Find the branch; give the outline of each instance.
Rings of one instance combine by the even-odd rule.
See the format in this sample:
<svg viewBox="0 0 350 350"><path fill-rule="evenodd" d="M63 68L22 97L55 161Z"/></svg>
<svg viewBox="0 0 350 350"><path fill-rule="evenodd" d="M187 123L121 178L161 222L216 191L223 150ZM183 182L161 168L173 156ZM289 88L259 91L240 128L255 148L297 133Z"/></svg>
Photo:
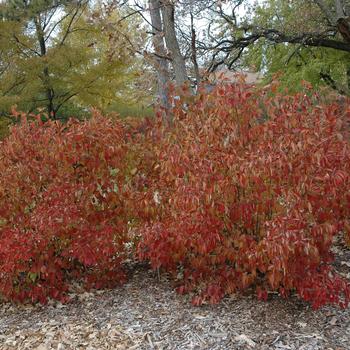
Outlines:
<svg viewBox="0 0 350 350"><path fill-rule="evenodd" d="M65 15L59 20L55 23L49 32L46 36L45 41L47 41L50 37L53 32L59 24L63 22L67 17L69 17L70 14L68 13Z"/></svg>
<svg viewBox="0 0 350 350"><path fill-rule="evenodd" d="M77 16L80 17L84 11L86 6L87 6L87 2L84 3L84 0L82 0L78 2L76 6L77 6L75 11L72 16L67 27L67 29L59 45L60 46L62 46L64 43L67 37L71 32L71 28L75 19ZM82 10L79 16L78 15L81 8L82 8Z"/></svg>
<svg viewBox="0 0 350 350"><path fill-rule="evenodd" d="M320 72L320 76L323 81L334 90L338 92L339 94L343 95L347 94L346 93L343 89L339 88L336 82L330 75L330 74L324 72Z"/></svg>
<svg viewBox="0 0 350 350"><path fill-rule="evenodd" d="M5 96L11 92L11 91L25 82L25 79L23 78L19 79L21 80L17 80L1 94L4 96Z"/></svg>
<svg viewBox="0 0 350 350"><path fill-rule="evenodd" d="M58 8L59 8L59 6L58 4L51 8L51 13L49 13L45 14L45 18L42 25L43 31L45 31L47 27L50 23L52 19L56 13Z"/></svg>
<svg viewBox="0 0 350 350"><path fill-rule="evenodd" d="M33 49L27 45L21 42L15 33L14 35L13 33L13 37L17 43L24 47L26 49L35 54L39 56L41 56L41 54L37 51Z"/></svg>
<svg viewBox="0 0 350 350"><path fill-rule="evenodd" d="M279 43L302 44L303 46L320 47L330 48L346 52L350 52L350 43L345 42L331 39L324 37L324 35L312 33L305 33L293 36L286 34L274 29L264 29L262 30L253 32L252 34L237 39L227 40L229 39L223 40L214 46L207 49L213 50L217 50L225 52L231 51L236 48L245 48L254 43L261 38L264 38L269 41L277 44Z"/></svg>

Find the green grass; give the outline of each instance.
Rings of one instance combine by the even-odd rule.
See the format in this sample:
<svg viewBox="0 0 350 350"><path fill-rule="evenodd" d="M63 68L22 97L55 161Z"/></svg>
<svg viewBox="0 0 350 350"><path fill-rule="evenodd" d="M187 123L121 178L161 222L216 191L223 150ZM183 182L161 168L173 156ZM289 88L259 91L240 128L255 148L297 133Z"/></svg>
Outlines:
<svg viewBox="0 0 350 350"><path fill-rule="evenodd" d="M8 119L0 117L0 140L4 139L7 136L9 132L9 128L10 122Z"/></svg>
<svg viewBox="0 0 350 350"><path fill-rule="evenodd" d="M140 104L132 104L114 103L116 104L112 104L108 109L108 113L113 112L119 114L121 118L130 117L141 117L139 118L149 117L154 115L154 112L152 107L147 107Z"/></svg>

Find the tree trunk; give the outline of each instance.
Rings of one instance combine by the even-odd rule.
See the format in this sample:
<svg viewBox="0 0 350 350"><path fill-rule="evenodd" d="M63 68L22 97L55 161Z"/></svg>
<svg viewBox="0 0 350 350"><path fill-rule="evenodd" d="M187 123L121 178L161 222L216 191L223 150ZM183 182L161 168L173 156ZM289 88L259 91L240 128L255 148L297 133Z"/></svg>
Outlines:
<svg viewBox="0 0 350 350"><path fill-rule="evenodd" d="M350 26L349 19L343 18L339 18L337 22L337 26L338 30L342 36L345 42L350 43Z"/></svg>
<svg viewBox="0 0 350 350"><path fill-rule="evenodd" d="M175 7L171 0L161 0L161 11L163 20L165 36L166 45L171 55L173 68L174 70L176 84L180 87L182 85L189 80L187 75L185 61L181 53L178 41L176 36L175 25Z"/></svg>
<svg viewBox="0 0 350 350"><path fill-rule="evenodd" d="M43 76L43 82L47 100L47 110L49 117L55 119L56 115L55 117L56 112L54 108L54 91L51 86L50 82L49 69L46 63L44 63ZM39 43L40 49L40 56L42 57L46 56L47 52L46 46L43 29L42 28L40 22L40 18L36 17L35 16L34 20L36 31L36 35Z"/></svg>
<svg viewBox="0 0 350 350"><path fill-rule="evenodd" d="M196 81L196 88L197 86L196 92L198 93L200 88L201 78L198 64L197 57L196 38L196 33L194 25L194 20L193 15L194 14L190 13L191 19L191 54L194 70Z"/></svg>
<svg viewBox="0 0 350 350"><path fill-rule="evenodd" d="M346 16L344 10L344 4L342 0L335 0L335 4L336 12L337 19L341 18L345 18Z"/></svg>
<svg viewBox="0 0 350 350"><path fill-rule="evenodd" d="M349 95L350 97L350 65L348 65L346 73L346 79L347 77L346 81L347 85L346 83L347 87L347 95Z"/></svg>
<svg viewBox="0 0 350 350"><path fill-rule="evenodd" d="M149 0L150 14L152 26L152 33L153 35L152 40L156 57L156 66L158 90L158 97L160 105L167 110L168 110L170 106L169 101L169 82L170 84L169 69L168 62L166 58L166 50L164 42L163 33L163 28L160 10L161 5L159 0Z"/></svg>

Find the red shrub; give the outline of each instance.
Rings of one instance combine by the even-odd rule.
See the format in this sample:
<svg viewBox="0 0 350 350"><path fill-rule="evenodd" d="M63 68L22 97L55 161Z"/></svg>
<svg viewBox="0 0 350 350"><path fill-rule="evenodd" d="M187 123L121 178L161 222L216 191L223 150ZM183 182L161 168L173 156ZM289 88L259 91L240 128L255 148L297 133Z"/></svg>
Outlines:
<svg viewBox="0 0 350 350"><path fill-rule="evenodd" d="M155 154L158 161L154 166L154 181L147 187L145 203L153 214L142 231L139 253L140 258L149 260L154 268L162 268L174 274L179 281L179 292L195 292L194 304L199 304L205 300L215 303L227 294L255 286L259 298L267 298L267 291L278 291L286 297L292 289L316 308L329 302L345 306L350 301L349 283L337 276L329 265L333 258L330 249L334 235L343 230L349 234L350 200L350 144L342 138L337 105L322 105L315 96L301 95L270 98L243 85L218 87L211 95L197 97L187 108L180 99L174 109L174 125L154 141Z"/></svg>
<svg viewBox="0 0 350 350"><path fill-rule="evenodd" d="M30 121L23 117L20 125L12 129L11 134L0 146L0 295L12 300L45 302L48 297L65 300L71 278L83 280L87 287L105 287L123 281L125 277L120 264L127 255L125 243L139 238L138 252L141 259L149 260L154 268L162 268L173 274L178 281L178 292L194 292L193 304L200 304L204 301L218 302L224 295L254 287L260 299L266 299L269 291L278 291L285 297L293 290L315 307L328 303L347 305L350 298L350 284L335 274L330 264L334 258L330 250L334 236L342 231L350 243L350 147L347 137L348 106L340 108L335 104L321 104L317 98L304 95L270 98L243 85L230 86L226 85L209 94L175 101L173 125L167 127L148 121L126 127L97 115L89 121L82 123L71 121L67 124L52 122ZM131 237L130 228L142 227L136 237Z"/></svg>
<svg viewBox="0 0 350 350"><path fill-rule="evenodd" d="M9 137L0 146L0 295L9 299L21 301L27 300L45 302L48 297L64 300L70 278L82 278L88 287L97 287L108 286L123 281L125 277L120 264L125 255L125 248L127 225L126 199L129 191L125 180L127 147L122 126L97 115L88 121L81 123L72 120L67 124L50 121L42 124L39 117L34 121L29 121L24 115L20 125L13 128Z"/></svg>

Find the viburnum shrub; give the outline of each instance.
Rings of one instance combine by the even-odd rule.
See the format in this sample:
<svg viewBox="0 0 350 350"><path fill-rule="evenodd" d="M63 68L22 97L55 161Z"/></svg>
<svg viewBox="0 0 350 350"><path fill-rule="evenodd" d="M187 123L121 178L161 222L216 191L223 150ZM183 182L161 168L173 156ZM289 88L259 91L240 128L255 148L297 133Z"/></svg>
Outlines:
<svg viewBox="0 0 350 350"><path fill-rule="evenodd" d="M88 121L82 122L71 120L65 124L54 121L41 122L41 115L31 118L14 112L21 120L20 124L12 128L10 136L1 143L0 154L0 296L16 301L46 302L48 297L64 301L67 297L69 281L73 279L83 280L87 287L99 288L111 286L124 280L125 276L120 264L126 255L128 215L127 205L129 196L127 156L128 150L123 126L118 122L113 122L97 114Z"/></svg>
<svg viewBox="0 0 350 350"><path fill-rule="evenodd" d="M308 91L292 96L277 96L265 90L258 91L243 84L230 85L226 84L209 93L174 101L172 127L164 127L153 143L156 162L153 166L153 180L148 184L144 201L153 214L141 230L141 241L138 248L139 258L149 260L154 269L165 269L177 280L179 293L194 293L193 303L198 305L206 301L216 303L225 295L254 287L259 298L266 299L269 291L277 291L286 298L292 290L316 308L328 303L333 303L345 307L350 299L350 283L337 275L331 266L333 255L330 249L335 236L342 231L349 241L350 232L350 145L342 132L343 122L349 120L349 107L340 108L338 104L323 104L317 96Z"/></svg>

